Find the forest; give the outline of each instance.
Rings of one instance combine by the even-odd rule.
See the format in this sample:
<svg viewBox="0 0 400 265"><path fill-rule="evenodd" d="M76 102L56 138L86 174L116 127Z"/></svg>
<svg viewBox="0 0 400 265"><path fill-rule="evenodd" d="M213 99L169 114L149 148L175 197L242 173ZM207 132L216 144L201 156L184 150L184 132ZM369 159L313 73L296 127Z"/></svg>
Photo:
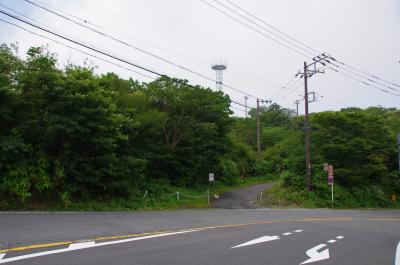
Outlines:
<svg viewBox="0 0 400 265"><path fill-rule="evenodd" d="M310 114L312 145L312 191L306 191L305 184L304 118L274 103L260 109L262 151L261 160L257 157L256 134L256 111L252 109L248 118L235 117L230 109L231 102L228 95L211 89L192 85L186 80L180 80L164 76L147 83L141 83L132 78L124 79L113 73L98 74L92 64L59 66L57 56L45 47L32 47L21 57L15 45L1 44L0 52L0 209L24 209L28 205L39 204L41 208L59 205L68 209L68 205L79 202L140 201L144 191L155 194L165 194L177 188L192 190L207 189L209 172L215 173L217 183L234 186L249 177L276 179L278 183L275 196L310 207L330 207L330 194L322 164L331 163L335 168L336 207L392 207L391 194L400 194L400 181L398 169L397 136L400 131L400 111L395 108L371 107L366 109L352 108Z"/></svg>

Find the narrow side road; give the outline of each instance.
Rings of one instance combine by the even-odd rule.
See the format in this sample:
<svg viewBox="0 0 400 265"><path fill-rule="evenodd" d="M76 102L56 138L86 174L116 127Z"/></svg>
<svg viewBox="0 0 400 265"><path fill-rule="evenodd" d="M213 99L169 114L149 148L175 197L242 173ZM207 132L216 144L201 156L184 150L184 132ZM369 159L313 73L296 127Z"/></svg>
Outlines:
<svg viewBox="0 0 400 265"><path fill-rule="evenodd" d="M272 183L259 184L239 189L233 190L227 192L222 194L219 199L213 199L212 204L213 208L234 209L247 209L258 208L259 204L258 200L259 200L260 193L272 187L276 183L270 182Z"/></svg>

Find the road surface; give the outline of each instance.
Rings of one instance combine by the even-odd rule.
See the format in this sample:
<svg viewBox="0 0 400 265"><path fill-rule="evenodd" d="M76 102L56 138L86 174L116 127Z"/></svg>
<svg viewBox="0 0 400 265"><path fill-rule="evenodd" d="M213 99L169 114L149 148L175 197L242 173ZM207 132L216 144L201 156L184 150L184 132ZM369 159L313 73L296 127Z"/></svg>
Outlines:
<svg viewBox="0 0 400 265"><path fill-rule="evenodd" d="M260 193L266 190L274 185L274 183L270 183L254 185L239 189L233 190L227 192L222 194L219 199L214 199L212 202L212 206L215 208L233 209L237 209L258 208L259 206L259 199Z"/></svg>
<svg viewBox="0 0 400 265"><path fill-rule="evenodd" d="M39 264L50 265L83 264L87 265L118 264L147 264L151 265L164 264L186 265L215 264L259 265L272 264L372 264L377 265L390 264L400 265L400 211L362 210L281 210L256 209L213 209L201 210L146 212L58 213L0 213L0 242L1 246L0 263L15 264Z"/></svg>

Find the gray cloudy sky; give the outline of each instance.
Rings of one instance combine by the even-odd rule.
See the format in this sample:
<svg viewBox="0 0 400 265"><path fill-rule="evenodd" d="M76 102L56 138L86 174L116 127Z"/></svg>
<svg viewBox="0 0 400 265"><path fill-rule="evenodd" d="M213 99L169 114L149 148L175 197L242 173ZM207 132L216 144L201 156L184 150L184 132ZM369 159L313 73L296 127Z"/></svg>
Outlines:
<svg viewBox="0 0 400 265"><path fill-rule="evenodd" d="M224 74L224 83L264 99L271 99L285 107L295 108L293 102L303 95L302 80L297 83L293 80L285 90L271 84L285 85L309 59L286 48L257 33L214 10L199 0L149 0L143 1L129 0L80 0L63 1L59 0L33 0L49 5L102 27L100 31L105 31L134 45L214 79L215 73L209 68L212 63L218 61L227 61L228 69ZM230 0L289 35L322 52L328 52L334 57L351 66L400 85L400 0ZM105 38L37 8L23 0L0 0L2 11L6 6L21 13L53 30L99 48L112 54L169 75L187 79L193 84L215 87L212 82L135 50ZM324 96L310 106L311 111L334 110L349 106L365 107L370 106L400 107L400 98L363 84L327 69L325 74L314 75L309 84L310 90ZM149 81L150 79L125 70L23 31L0 21L0 42L11 43L19 42L21 55L30 47L49 43L52 51L58 52L61 66L70 61L81 64L88 57L98 67L97 72L102 73L112 71L126 77L130 76L141 81ZM244 95L225 87L224 91L235 101L244 103ZM383 86L377 87L400 94L400 87L383 83L399 91L395 91ZM255 99L249 98L249 106L255 106ZM348 72L343 72L361 80L361 77ZM4 15L0 15L1 19L13 21ZM243 116L242 112L235 110L236 114ZM205 1L217 5L213 0Z"/></svg>

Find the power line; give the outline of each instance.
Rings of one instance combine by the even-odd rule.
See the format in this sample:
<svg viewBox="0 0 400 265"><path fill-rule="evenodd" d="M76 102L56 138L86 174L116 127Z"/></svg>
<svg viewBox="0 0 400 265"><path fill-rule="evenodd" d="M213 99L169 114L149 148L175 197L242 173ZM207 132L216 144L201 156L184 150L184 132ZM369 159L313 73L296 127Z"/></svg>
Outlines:
<svg viewBox="0 0 400 265"><path fill-rule="evenodd" d="M292 40L305 47L313 51L317 54L318 54L322 53L316 50L304 43L298 40L283 32L277 28L273 26L265 21L255 16L246 10L242 8L236 4L229 0L224 0L234 6L251 17L259 21L265 25L276 31Z"/></svg>
<svg viewBox="0 0 400 265"><path fill-rule="evenodd" d="M323 95L319 93L315 92L315 94L316 94L322 98L325 98L335 102L340 105L341 105L345 107L351 107L345 103L331 97L329 97L325 95Z"/></svg>
<svg viewBox="0 0 400 265"><path fill-rule="evenodd" d="M85 48L96 52L111 58L125 63L130 65L161 77L162 76L166 76L162 74L147 68L128 61L113 55L109 54L98 49L87 45L75 40L69 38L62 35L49 30L35 24L25 20L21 18L11 14L3 10L0 10L0 13L19 21L24 23L41 30L48 33L56 36L60 38L68 41L83 47Z"/></svg>
<svg viewBox="0 0 400 265"><path fill-rule="evenodd" d="M209 81L215 82L214 79L181 65L173 62L172 61L159 56L155 54L138 47L105 33L100 31L81 23L67 17L55 11L29 0L24 0L24 1L42 9L68 21L85 28L93 32L101 35L105 37L113 40L128 47L129 47L146 54L157 59L165 62L179 68L201 77ZM254 98L258 98L257 97L241 90L226 84L224 86L238 92Z"/></svg>
<svg viewBox="0 0 400 265"><path fill-rule="evenodd" d="M371 79L372 78L379 80L394 86L400 87L400 85L394 83L383 79L373 75L371 75L357 68L351 66L335 59L332 56L331 59L337 62L342 65L361 73L367 76L372 77L368 78L348 69L341 67L329 61L328 63L333 65L351 74L356 75L362 78L367 80L367 81L387 88L391 90L397 90L397 89L375 81ZM267 26L275 30L285 36L311 50L315 52L319 52L314 49L300 41L299 41L287 34L274 27L263 20L257 17L233 2L228 0L224 0L234 6L251 17L261 22ZM241 21L229 15L208 3L205 3L213 8L230 17L239 23L243 24ZM245 17L236 11L232 10L232 8L228 7L217 0L212 0L223 6L242 17ZM247 20L260 27L266 31L265 27L262 27L257 23L247 18L244 18ZM338 70L337 73L342 73L340 70ZM307 51L308 53L313 54L312 52ZM343 73L346 76L349 77L349 75ZM269 29L268 32L272 32ZM385 92L385 90L379 90ZM204 0L199 1L205 2ZM367 82L362 82L365 84ZM260 33L257 30L255 31ZM374 87L376 86L370 85Z"/></svg>
<svg viewBox="0 0 400 265"><path fill-rule="evenodd" d="M265 31L271 34L285 42L303 51L312 55L313 56L317 55L298 45L297 44L287 40L286 38L282 37L279 35L270 30L245 16L241 14L235 10L217 0L212 0L215 2L234 13L238 15L242 18L259 27Z"/></svg>
<svg viewBox="0 0 400 265"><path fill-rule="evenodd" d="M95 55L91 54L79 49L66 44L60 42L56 40L43 35L32 31L9 21L4 20L0 18L0 21L16 27L27 32L51 41L58 44L81 53L100 60L108 63L121 68L140 75L148 78L151 79L155 80L156 78L147 75L121 65L108 60Z"/></svg>
<svg viewBox="0 0 400 265"><path fill-rule="evenodd" d="M97 1L90 0L88 1L93 3L95 7L99 7L109 12L111 12L117 15L124 18L129 21L146 29L157 35L161 36L166 39L178 43L178 44L197 52L199 52L210 57L214 57L215 56L201 49L197 48L170 36L156 30L140 22L133 20L129 17L120 12L114 10L103 5ZM247 72L240 67L230 64L230 68L226 70L226 72L235 75L260 82L265 83L269 85L277 87L282 87L268 80L257 78L259 77L252 76L252 73ZM180 56L185 57L192 60L197 62L208 67L210 67L208 63L181 54ZM177 55L179 54L173 51L168 51ZM233 71L232 68L239 70L237 71ZM36 0L37 2L41 1ZM164 49L167 51L169 50Z"/></svg>
<svg viewBox="0 0 400 265"><path fill-rule="evenodd" d="M81 18L70 13L64 11L53 6L38 0L34 0L42 5L43 5L56 10L62 13L66 16L72 17L86 24L89 24L97 28L105 30L121 36L127 37L135 41L140 42L153 47L169 53L175 55L179 56L197 63L201 65L209 67L209 64L205 62L192 57L165 48L157 45L155 45L146 41L140 40L130 35L122 33L107 27L102 26L98 24L92 22L86 19ZM136 21L132 20L128 17L124 17L132 22L141 26L153 32L166 38L167 39L171 39L176 42L186 47L194 50L199 51L199 50L180 41L169 37ZM227 73L228 72L234 75L253 80L260 82L265 83L272 86L280 87L280 86L270 81L264 79L262 80L258 78L253 77L228 69ZM92 2L96 3L96 6L99 6L106 10L107 10L116 14L119 16L125 16L120 13L106 7L94 1L90 0ZM27 2L31 4L34 4L32 0ZM204 53L205 54L209 56L210 54Z"/></svg>
<svg viewBox="0 0 400 265"><path fill-rule="evenodd" d="M23 19L8 13L3 10L0 10L0 14L1 13L12 18L24 23L48 33L78 45L106 56L143 70L154 74L161 77L166 77L168 76L153 71L144 67L134 64L128 61L102 51L96 48L83 44L78 41L62 36L62 35L43 28ZM78 51L88 55L110 63L131 71L133 70L124 67L99 57L92 55L73 47L66 45L42 35L31 31L11 22L0 19L2 21L11 25L15 26L28 32L44 38L49 39L67 47ZM235 101L231 100L230 99L231 103L245 107L245 105ZM188 86L194 87L192 84ZM142 74L140 73L135 71L135 73ZM153 79L155 79L151 77L145 76Z"/></svg>
<svg viewBox="0 0 400 265"><path fill-rule="evenodd" d="M338 63L339 64L332 63L334 62L329 61L329 63L339 69L342 69L349 73L350 73L361 78L365 79L370 82L387 88L394 91L400 91L400 89L395 88L384 84L377 81L370 79L373 77L369 78L364 76L354 71L342 68L337 64L345 65L345 64L337 60L331 56L329 54L329 58L334 61ZM396 84L385 81L386 82L391 84L395 86L397 86ZM350 67L354 69L356 68ZM377 79L380 80L382 79ZM349 67L348 65L347 67Z"/></svg>
<svg viewBox="0 0 400 265"><path fill-rule="evenodd" d="M302 83L296 83L297 85L295 86L294 84L293 86L290 90L285 93L282 94L278 97L281 97L282 100L286 99L287 97L299 89L302 85ZM300 80L299 78L298 80Z"/></svg>
<svg viewBox="0 0 400 265"><path fill-rule="evenodd" d="M231 103L244 107L246 107L244 104L231 100Z"/></svg>
<svg viewBox="0 0 400 265"><path fill-rule="evenodd" d="M270 99L275 99L286 92L287 91L293 88L294 85L298 83L299 80L295 78L297 77L295 76L287 82L284 86L270 97ZM297 80L294 82L293 84L293 80Z"/></svg>
<svg viewBox="0 0 400 265"><path fill-rule="evenodd" d="M293 51L306 57L310 58L312 57L308 56L302 52L297 50L296 49L285 44L280 41L275 39L261 31L251 26L244 22L229 14L217 7L211 4L204 0L199 0L202 2L207 5L213 9L214 9L226 16L232 19L242 25L254 31L271 40L279 44L280 45L285 47Z"/></svg>
<svg viewBox="0 0 400 265"><path fill-rule="evenodd" d="M354 80L364 84L364 85L372 87L377 89L383 92L394 95L398 97L400 97L400 95L389 91L378 87L376 86L361 80L345 73L338 71L338 70L331 67L328 67L329 69L334 71L346 77Z"/></svg>
<svg viewBox="0 0 400 265"><path fill-rule="evenodd" d="M245 110L232 106L229 107L231 108L239 111L246 112Z"/></svg>

